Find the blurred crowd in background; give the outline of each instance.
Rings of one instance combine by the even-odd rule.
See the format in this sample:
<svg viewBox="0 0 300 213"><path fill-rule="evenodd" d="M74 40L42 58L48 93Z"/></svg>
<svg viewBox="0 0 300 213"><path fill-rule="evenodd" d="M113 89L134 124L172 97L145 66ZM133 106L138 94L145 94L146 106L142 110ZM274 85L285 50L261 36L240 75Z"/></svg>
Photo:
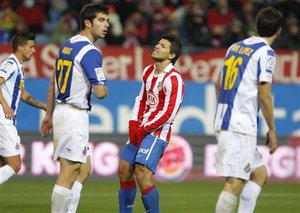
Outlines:
<svg viewBox="0 0 300 213"><path fill-rule="evenodd" d="M190 52L203 50L209 48L219 48L226 47L235 42L255 34L254 30L255 18L259 9L268 6L273 6L281 11L284 16L283 30L281 38L273 44L273 48L290 49L300 49L300 0L101 0L93 0L89 1L85 0L0 0L0 43L9 43L12 35L17 31L28 29L36 34L36 43L43 44L54 43L59 45L68 38L80 31L79 20L80 9L88 2L101 2L107 5L110 11L110 28L108 36L103 40L99 40L99 45L120 45L125 47L142 46L153 46L163 33L172 33L178 35L181 39L185 49Z"/></svg>

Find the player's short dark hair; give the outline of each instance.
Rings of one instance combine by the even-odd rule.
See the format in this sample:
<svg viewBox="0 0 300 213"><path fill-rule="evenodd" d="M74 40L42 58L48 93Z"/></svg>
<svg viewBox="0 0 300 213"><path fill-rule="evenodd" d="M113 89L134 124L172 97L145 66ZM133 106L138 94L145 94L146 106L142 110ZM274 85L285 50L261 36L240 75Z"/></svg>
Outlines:
<svg viewBox="0 0 300 213"><path fill-rule="evenodd" d="M256 30L258 35L262 37L270 37L274 35L279 29L282 25L283 20L283 16L281 12L272 7L268 7L259 11L259 12L256 19Z"/></svg>
<svg viewBox="0 0 300 213"><path fill-rule="evenodd" d="M34 42L35 38L35 34L31 33L33 32L25 31L21 31L16 33L15 33L12 38L11 43L13 51L13 52L17 51L17 49L18 47L26 44L28 42L26 41L33 40Z"/></svg>
<svg viewBox="0 0 300 213"><path fill-rule="evenodd" d="M174 65L179 57L180 57L182 44L181 43L179 39L176 35L170 34L166 34L162 36L161 39L165 39L169 41L171 45L170 48L170 53L177 55L171 60L172 65L173 64Z"/></svg>
<svg viewBox="0 0 300 213"><path fill-rule="evenodd" d="M81 25L81 29L84 29L85 27L84 20L89 20L92 24L93 19L95 18L98 13L103 13L108 15L109 13L108 7L100 3L88 3L90 4L86 4L82 9L80 13Z"/></svg>

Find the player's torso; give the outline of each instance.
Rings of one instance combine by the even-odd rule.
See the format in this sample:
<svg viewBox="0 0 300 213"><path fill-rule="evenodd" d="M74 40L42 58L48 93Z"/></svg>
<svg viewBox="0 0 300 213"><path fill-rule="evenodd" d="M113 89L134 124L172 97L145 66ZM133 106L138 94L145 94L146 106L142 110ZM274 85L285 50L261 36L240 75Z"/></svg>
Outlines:
<svg viewBox="0 0 300 213"><path fill-rule="evenodd" d="M88 108L87 103L88 102L87 98L89 93L90 93L91 87L85 75L82 67L80 63L82 58L85 55L81 52L86 46L91 45L85 41L70 42L68 39L63 45L60 49L59 55L56 62L56 98L57 102L68 103L75 106L79 108Z"/></svg>
<svg viewBox="0 0 300 213"><path fill-rule="evenodd" d="M179 83L178 87L184 88L184 86L181 78L179 74L173 69L170 70L165 72L165 71L157 75L156 75L154 71L150 72L148 76L146 72L146 76L145 84L146 98L146 104L143 117L143 123L148 121L151 120L157 116L160 116L160 113L163 113L169 109L165 109L169 104L170 101L174 101L175 100L170 100L170 94L166 94L168 93L166 88L169 87L169 88L173 86L167 85L171 83L170 79L172 77L180 78L180 79L177 80L181 83ZM182 101L182 97L183 96L179 95L178 100L175 101L181 102Z"/></svg>
<svg viewBox="0 0 300 213"><path fill-rule="evenodd" d="M6 101L10 107L14 110L15 114L16 114L20 99L22 90L23 90L24 86L25 78L22 65L18 63L15 57L10 56L9 58L4 61L1 65L1 72L5 73L7 75L5 83L1 86L2 93Z"/></svg>
<svg viewBox="0 0 300 213"><path fill-rule="evenodd" d="M260 71L259 68L261 50L266 44L260 40L256 41L254 38L250 38L232 45L225 58L222 75L221 86L218 108L221 112L216 119L221 119L222 122L221 129L225 130L229 129L234 131L246 133L256 134L257 125L258 103L257 97L258 93L258 76Z"/></svg>

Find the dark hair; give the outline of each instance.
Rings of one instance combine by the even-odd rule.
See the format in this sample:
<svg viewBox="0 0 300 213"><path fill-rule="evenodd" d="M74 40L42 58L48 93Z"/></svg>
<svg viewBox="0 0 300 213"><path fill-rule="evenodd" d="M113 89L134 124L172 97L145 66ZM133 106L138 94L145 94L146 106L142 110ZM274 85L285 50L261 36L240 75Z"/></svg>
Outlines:
<svg viewBox="0 0 300 213"><path fill-rule="evenodd" d="M26 31L20 31L22 32L18 32L13 35L11 42L12 47L13 51L13 52L17 51L17 49L18 47L26 44L28 42L26 41L32 40L34 41L35 40L35 36L32 32Z"/></svg>
<svg viewBox="0 0 300 213"><path fill-rule="evenodd" d="M93 19L95 18L98 13L103 13L108 15L109 14L109 10L108 9L105 5L98 3L88 3L90 4L86 4L82 9L80 13L81 25L81 29L84 29L85 27L84 20L89 20L92 24Z"/></svg>
<svg viewBox="0 0 300 213"><path fill-rule="evenodd" d="M174 53L176 55L171 61L172 64L174 65L178 58L180 57L182 44L181 43L178 37L172 34L166 34L162 36L161 39L165 39L169 41L171 45L170 48L170 53Z"/></svg>
<svg viewBox="0 0 300 213"><path fill-rule="evenodd" d="M278 31L281 26L283 21L283 17L282 13L274 8L270 7L269 7L262 9L258 14L256 20L256 30L258 35L262 37L270 37L274 35Z"/></svg>

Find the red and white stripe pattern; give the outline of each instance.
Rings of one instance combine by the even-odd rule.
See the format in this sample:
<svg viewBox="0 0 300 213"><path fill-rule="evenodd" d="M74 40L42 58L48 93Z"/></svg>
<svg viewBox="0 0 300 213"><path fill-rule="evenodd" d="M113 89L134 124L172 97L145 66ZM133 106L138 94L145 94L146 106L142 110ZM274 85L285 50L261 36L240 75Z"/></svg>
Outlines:
<svg viewBox="0 0 300 213"><path fill-rule="evenodd" d="M160 75L155 75L155 65L151 65L145 68L143 74L143 78L142 85L139 96L136 97L136 98L131 120L135 120L139 121L140 126L144 126L145 130L149 132L163 140L168 142L170 138L171 134L171 126L180 107L183 99L185 87L182 79L178 70L177 71L171 63L170 63Z"/></svg>

